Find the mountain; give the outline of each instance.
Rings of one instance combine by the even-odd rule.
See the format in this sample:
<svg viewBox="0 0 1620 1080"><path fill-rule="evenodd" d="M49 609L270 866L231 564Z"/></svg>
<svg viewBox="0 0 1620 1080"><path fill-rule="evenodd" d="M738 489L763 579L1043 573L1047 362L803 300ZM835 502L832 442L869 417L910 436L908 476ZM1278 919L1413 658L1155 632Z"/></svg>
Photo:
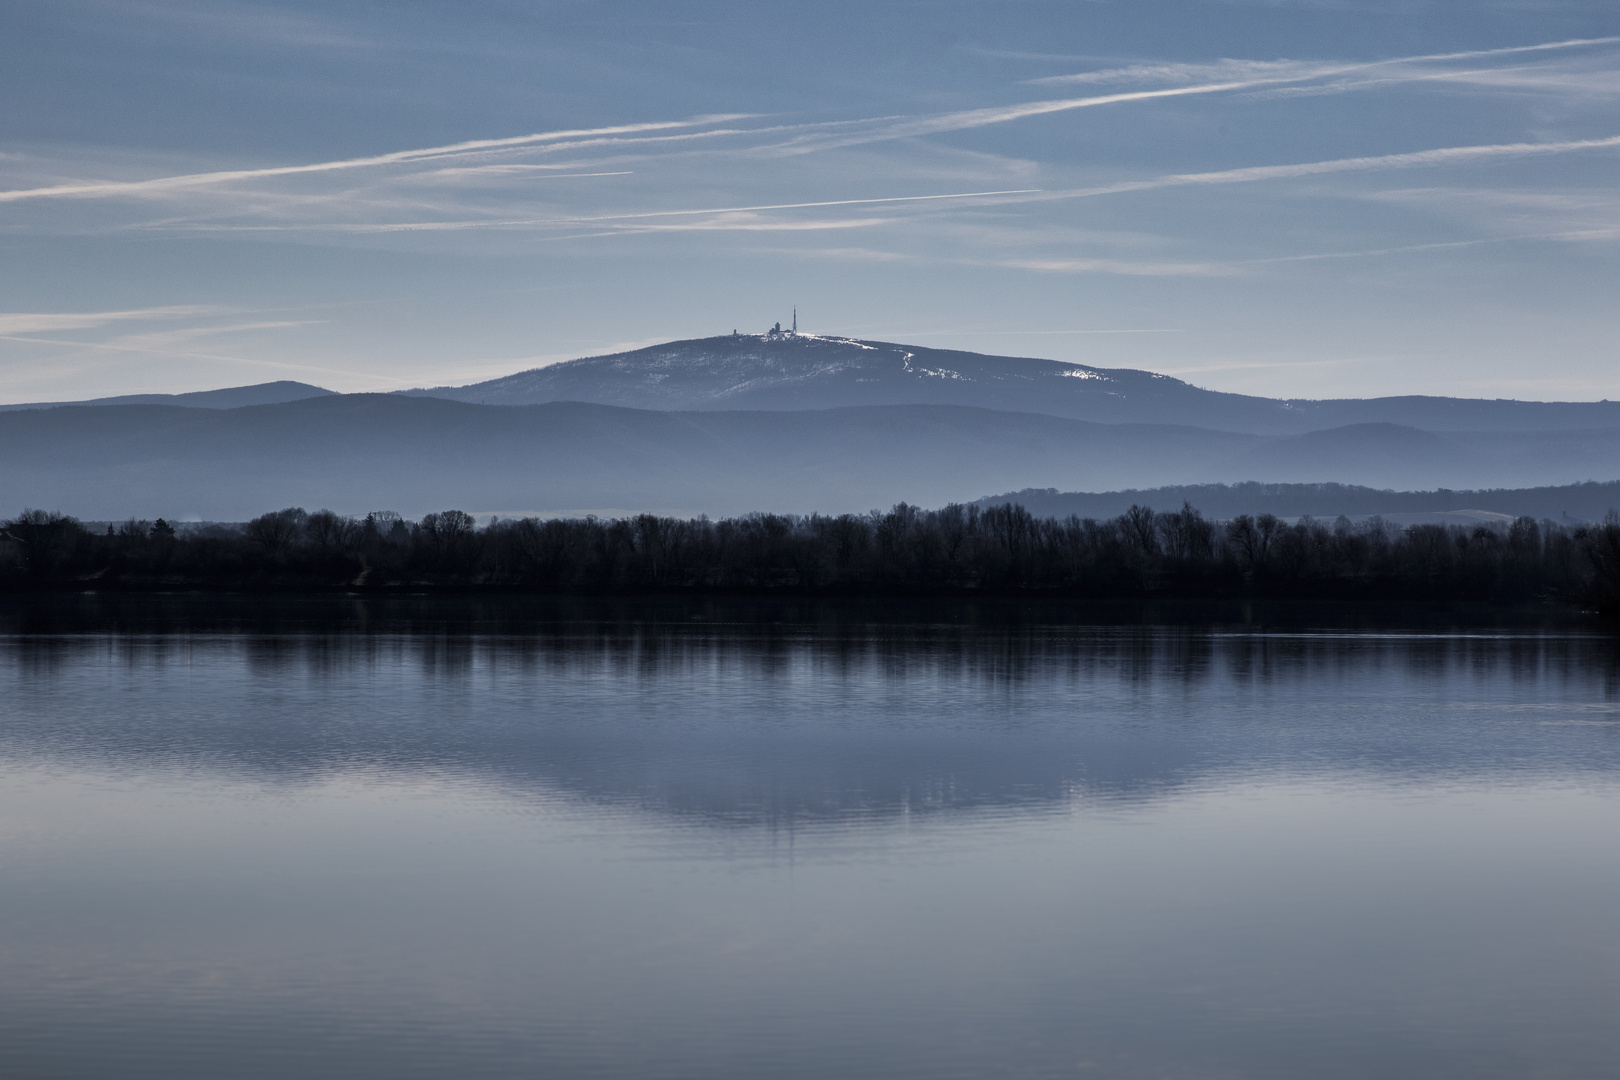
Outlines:
<svg viewBox="0 0 1620 1080"><path fill-rule="evenodd" d="M273 404L331 395L335 392L319 387L294 381L276 381L267 383L177 394L135 394L68 402L43 402L0 405L0 411L49 409L65 406L157 405L175 405L192 408L231 409L254 405Z"/></svg>
<svg viewBox="0 0 1620 1080"><path fill-rule="evenodd" d="M660 411L795 411L879 405L954 405L1064 417L1100 423L1170 424L1263 435L1296 435L1364 425L1391 425L1439 434L1478 432L1587 432L1620 429L1620 402L1535 402L1412 396L1365 399L1275 399L1205 390L1169 376L1141 370L1105 368L1035 358L994 356L877 341L788 333L768 333L679 341L623 353L578 359L465 386L409 390L399 394L489 405L527 405L574 401ZM0 411L145 404L227 409L329 396L334 392L308 384L286 381L192 393L127 395L80 401L0 405ZM1299 444L1299 455L1277 449L1274 459L1256 459L1254 476L1285 479L1271 470L1273 460L1291 468L1308 460L1319 440ZM1393 443L1380 452L1394 456ZM1430 449L1450 453L1437 442Z"/></svg>
<svg viewBox="0 0 1620 1080"><path fill-rule="evenodd" d="M1441 434L1392 423L1362 423L1272 439L1239 456L1231 463L1246 476L1278 481L1308 482L1326 477L1346 478L1346 464L1352 461L1355 475L1379 481L1410 475L1416 467L1431 475L1470 475L1471 458L1478 452L1456 433Z"/></svg>
<svg viewBox="0 0 1620 1080"><path fill-rule="evenodd" d="M283 505L326 506L353 514L386 507L411 514L453 507L477 511L616 514L644 510L721 514L753 511L863 511L904 499L934 503L967 498L1022 482L1095 484L1116 476L1161 483L1201 459L1231 455L1249 446L1257 437L1184 428L1096 425L1054 417L947 406L886 406L793 412L669 412L565 402L534 406L490 406L390 395L349 395L224 411L157 406L66 408L0 414L0 507L42 506L97 518L168 515L234 520Z"/></svg>
<svg viewBox="0 0 1620 1080"><path fill-rule="evenodd" d="M1414 396L1328 400L1273 399L1205 390L1168 376L1132 369L1107 369L1043 359L993 356L894 343L791 333L770 333L679 341L618 354L578 359L462 387L441 387L403 392L472 403L519 405L573 401L662 410L797 410L876 405L921 404L960 405L1110 423L1176 424L1268 435L1293 434L1364 424L1394 424L1433 432L1585 430L1620 427L1620 402L1531 402Z"/></svg>
<svg viewBox="0 0 1620 1080"><path fill-rule="evenodd" d="M323 506L349 514L390 508L412 516L445 508L504 513L749 512L863 511L903 500L930 506L1026 487L1100 490L1271 479L1262 469L1287 473L1308 449L1307 476L1380 487L1534 486L1620 475L1620 430L1509 434L1452 432L1441 435L1403 427L1360 425L1308 435L1272 437L1187 426L1095 423L1047 415L948 405L878 405L820 410L656 411L574 402L502 407L401 395L331 395L227 410L161 405L72 406L0 413L0 513L33 506L99 519L154 516L239 520L283 505Z"/></svg>

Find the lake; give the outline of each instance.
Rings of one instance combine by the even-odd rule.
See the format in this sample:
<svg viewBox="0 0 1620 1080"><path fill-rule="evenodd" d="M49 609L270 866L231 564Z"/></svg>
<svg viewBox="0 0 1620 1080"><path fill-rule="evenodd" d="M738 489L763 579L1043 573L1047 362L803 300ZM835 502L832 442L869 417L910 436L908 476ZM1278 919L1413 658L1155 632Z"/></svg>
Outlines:
<svg viewBox="0 0 1620 1080"><path fill-rule="evenodd" d="M9 1077L707 1077L1613 1077L1620 1061L1620 645L1575 619L1476 613L1375 614L1325 609L1182 609L1041 604L479 600L213 599L170 597L10 599L0 603L0 1074Z"/></svg>

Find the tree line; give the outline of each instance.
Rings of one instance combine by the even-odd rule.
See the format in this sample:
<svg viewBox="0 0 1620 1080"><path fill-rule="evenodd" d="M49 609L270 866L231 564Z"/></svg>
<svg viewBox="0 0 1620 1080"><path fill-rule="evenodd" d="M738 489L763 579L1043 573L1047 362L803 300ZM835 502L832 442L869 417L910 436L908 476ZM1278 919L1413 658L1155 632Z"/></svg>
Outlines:
<svg viewBox="0 0 1620 1080"><path fill-rule="evenodd" d="M330 590L490 589L569 594L664 592L777 592L807 594L1041 594L1092 597L1256 597L1517 600L1560 599L1620 612L1620 517L1576 528L1523 516L1503 527L1301 519L1290 523L1267 513L1213 521L1188 504L1167 513L1136 504L1114 519L1036 517L1019 505L920 508L901 503L886 512L834 515L755 514L719 520L642 515L611 519L495 519L482 526L468 513L451 509L411 521L389 512L357 517L284 508L240 525L194 527L135 520L92 530L73 517L31 509L0 525L0 582L11 588Z"/></svg>

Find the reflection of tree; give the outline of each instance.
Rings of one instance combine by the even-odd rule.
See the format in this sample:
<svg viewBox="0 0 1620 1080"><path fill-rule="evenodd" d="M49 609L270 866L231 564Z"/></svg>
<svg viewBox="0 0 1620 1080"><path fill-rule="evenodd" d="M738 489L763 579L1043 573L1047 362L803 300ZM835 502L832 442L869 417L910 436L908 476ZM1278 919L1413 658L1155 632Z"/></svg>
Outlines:
<svg viewBox="0 0 1620 1080"><path fill-rule="evenodd" d="M1593 636L1214 633L1194 627L1074 626L1010 605L945 618L928 604L887 622L859 604L658 605L458 602L290 602L281 610L182 601L171 605L167 636L100 597L76 605L82 629L100 617L137 634L110 651L105 636L39 633L0 645L0 677L16 707L0 730L0 753L224 770L255 781L300 784L351 771L473 779L520 797L562 795L730 827L867 822L908 815L1044 810L1099 800L1124 807L1169 797L1188 786L1296 772L1398 778L1612 774L1620 755L1603 725L1547 726L1561 708L1620 702L1620 667L1613 642ZM175 694L168 671L186 671L187 692ZM163 702L154 710L130 686Z"/></svg>

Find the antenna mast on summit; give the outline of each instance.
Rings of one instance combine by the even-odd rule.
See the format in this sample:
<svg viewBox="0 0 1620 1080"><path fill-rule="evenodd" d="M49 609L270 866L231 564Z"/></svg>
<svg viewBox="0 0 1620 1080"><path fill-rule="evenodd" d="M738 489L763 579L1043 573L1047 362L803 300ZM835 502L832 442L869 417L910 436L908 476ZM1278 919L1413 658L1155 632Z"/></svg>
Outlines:
<svg viewBox="0 0 1620 1080"><path fill-rule="evenodd" d="M792 332L795 336L797 333L796 304L793 309Z"/></svg>

